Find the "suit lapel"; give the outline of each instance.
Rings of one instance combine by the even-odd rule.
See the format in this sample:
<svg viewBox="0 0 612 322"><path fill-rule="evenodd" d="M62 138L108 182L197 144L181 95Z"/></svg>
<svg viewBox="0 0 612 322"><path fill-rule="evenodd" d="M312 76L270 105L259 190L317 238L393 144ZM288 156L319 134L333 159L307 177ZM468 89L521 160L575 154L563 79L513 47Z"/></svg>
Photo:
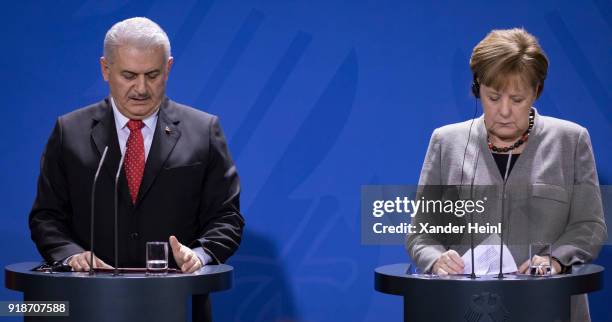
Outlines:
<svg viewBox="0 0 612 322"><path fill-rule="evenodd" d="M154 134L150 150L146 161L144 173L137 199L136 206L140 204L156 178L180 137L181 133L178 127L179 121L176 119L174 103L165 98L160 107L159 115Z"/></svg>
<svg viewBox="0 0 612 322"><path fill-rule="evenodd" d="M107 171L106 172L114 179L118 164L121 156L117 138L115 124L110 103L107 98L99 104L93 118L93 122L91 134L93 140L99 153L101 154L106 146L108 146L108 154L104 166Z"/></svg>
<svg viewBox="0 0 612 322"><path fill-rule="evenodd" d="M107 173L114 183L121 156L113 113L109 98L106 98L104 101L100 102L93 116L93 120L91 134L92 139L98 151L100 156L107 145L109 150L108 150L106 159L104 163L104 168L106 173ZM124 175L119 178L119 193L121 197L127 200L131 200L127 191L127 182ZM131 205L131 201L127 203Z"/></svg>

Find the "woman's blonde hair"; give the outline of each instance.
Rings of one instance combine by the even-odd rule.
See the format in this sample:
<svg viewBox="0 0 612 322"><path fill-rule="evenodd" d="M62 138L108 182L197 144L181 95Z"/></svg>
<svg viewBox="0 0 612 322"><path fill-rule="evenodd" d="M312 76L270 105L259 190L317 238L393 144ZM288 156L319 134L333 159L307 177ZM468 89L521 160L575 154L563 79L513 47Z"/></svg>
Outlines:
<svg viewBox="0 0 612 322"><path fill-rule="evenodd" d="M484 85L499 90L506 86L510 75L518 75L531 86L536 89L536 99L541 94L547 74L548 64L548 59L535 37L522 28L503 30L493 30L481 41L474 47L470 61L470 67L474 77L475 85Z"/></svg>

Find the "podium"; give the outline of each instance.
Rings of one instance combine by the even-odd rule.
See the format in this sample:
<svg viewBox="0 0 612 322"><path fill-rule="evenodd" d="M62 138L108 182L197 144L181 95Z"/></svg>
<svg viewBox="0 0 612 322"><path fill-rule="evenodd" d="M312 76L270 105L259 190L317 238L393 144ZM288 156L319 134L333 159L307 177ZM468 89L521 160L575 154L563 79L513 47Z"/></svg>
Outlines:
<svg viewBox="0 0 612 322"><path fill-rule="evenodd" d="M24 320L28 322L51 321L73 321L77 322L144 321L153 322L160 321L186 321L187 300L192 296L231 289L233 268L228 265L207 265L192 274L170 274L162 276L147 276L144 272L138 273L129 272L115 277L110 273L97 273L91 277L87 272L56 272L52 273L32 271L40 263L32 262L25 262L5 266L5 287L24 293L24 301L69 301L69 316L64 317L38 316L26 316Z"/></svg>
<svg viewBox="0 0 612 322"><path fill-rule="evenodd" d="M553 322L570 320L570 296L600 290L603 286L603 267L590 264L573 266L571 274L548 276L535 276L512 274L505 274L506 278L500 280L495 276L483 276L473 280L466 276L452 275L442 276L423 274L407 274L409 264L394 264L375 268L375 289L380 292L404 297L404 322L435 321L524 321Z"/></svg>

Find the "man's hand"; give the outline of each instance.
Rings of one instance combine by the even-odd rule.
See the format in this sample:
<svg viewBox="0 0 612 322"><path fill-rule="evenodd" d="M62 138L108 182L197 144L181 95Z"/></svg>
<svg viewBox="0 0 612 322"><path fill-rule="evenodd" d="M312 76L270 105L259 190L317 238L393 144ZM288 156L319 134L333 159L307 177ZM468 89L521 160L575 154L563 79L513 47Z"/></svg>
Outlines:
<svg viewBox="0 0 612 322"><path fill-rule="evenodd" d="M70 265L73 271L89 271L90 267L90 251L86 251L72 256L68 262L68 265ZM94 268L103 268L112 269L113 267L107 264L103 261L94 255Z"/></svg>
<svg viewBox="0 0 612 322"><path fill-rule="evenodd" d="M435 263L432 269L432 273L440 275L457 274L463 274L464 270L464 264L463 259L459 256L457 252L453 250L448 250L440 255L440 256Z"/></svg>
<svg viewBox="0 0 612 322"><path fill-rule="evenodd" d="M169 241L175 261L183 273L192 273L203 267L203 264L199 258L193 250L186 246L180 243L175 236L170 236Z"/></svg>
<svg viewBox="0 0 612 322"><path fill-rule="evenodd" d="M562 269L560 263L553 258L551 261L549 258L548 256L542 256L534 255L532 259L533 263L535 266L543 264L547 266L550 260L551 266L551 275L555 275L560 273ZM518 272L522 274L527 274L529 269L529 260L527 260L518 267ZM540 268L534 273L537 275L544 275L545 272Z"/></svg>

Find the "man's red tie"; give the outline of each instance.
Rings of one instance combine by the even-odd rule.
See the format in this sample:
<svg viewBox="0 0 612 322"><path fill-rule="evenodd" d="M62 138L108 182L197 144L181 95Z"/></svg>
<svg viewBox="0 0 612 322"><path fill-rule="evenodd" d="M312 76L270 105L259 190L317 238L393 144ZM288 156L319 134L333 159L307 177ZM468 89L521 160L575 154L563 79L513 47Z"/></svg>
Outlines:
<svg viewBox="0 0 612 322"><path fill-rule="evenodd" d="M144 124L141 120L129 120L127 126L130 131L126 146L124 165L124 168L126 175L132 201L135 204L138 194L144 171L145 163L145 159L144 140L141 131Z"/></svg>

